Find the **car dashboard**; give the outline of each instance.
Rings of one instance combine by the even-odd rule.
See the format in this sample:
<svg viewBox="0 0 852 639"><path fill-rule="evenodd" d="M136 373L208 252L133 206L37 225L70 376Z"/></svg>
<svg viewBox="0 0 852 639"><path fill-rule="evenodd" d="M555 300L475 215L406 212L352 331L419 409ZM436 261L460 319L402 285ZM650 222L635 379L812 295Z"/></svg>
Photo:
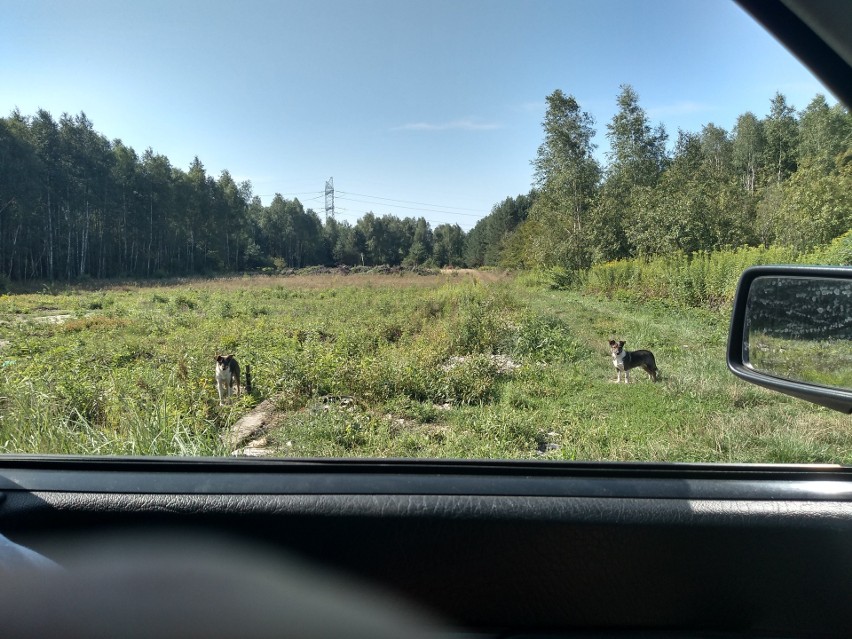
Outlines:
<svg viewBox="0 0 852 639"><path fill-rule="evenodd" d="M64 566L81 545L97 556L101 541L124 556L144 547L158 555L172 546L172 537L192 547L211 541L223 548L216 556L245 552L292 561L353 585L352 590L386 593L423 613L439 627L480 636L704 636L712 632L741 636L841 636L852 627L852 609L848 606L852 565L852 470L831 466L802 466L391 461L153 460L10 457L0 463L0 532Z"/></svg>

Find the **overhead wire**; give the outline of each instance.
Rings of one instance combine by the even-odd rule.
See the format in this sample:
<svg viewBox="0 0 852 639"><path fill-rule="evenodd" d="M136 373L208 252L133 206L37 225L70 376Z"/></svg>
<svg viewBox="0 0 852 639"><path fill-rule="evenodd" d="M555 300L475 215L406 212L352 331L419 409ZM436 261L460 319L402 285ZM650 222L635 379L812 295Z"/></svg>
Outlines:
<svg viewBox="0 0 852 639"><path fill-rule="evenodd" d="M416 211L429 214L434 213L445 215L481 218L489 213L470 208L426 203L422 202L371 195L340 190L336 190L334 194L335 200L377 206L384 202L393 203L392 208ZM322 199L326 195L325 191L307 191L305 192L295 192L268 194L260 194L259 197L272 197L276 195L286 196L309 195L315 195L302 201L309 202ZM445 224L445 221L426 220L433 224ZM336 206L337 210L346 211L352 214L358 213ZM367 200L357 198L369 198ZM412 204L417 206L406 206Z"/></svg>
<svg viewBox="0 0 852 639"><path fill-rule="evenodd" d="M408 210L421 211L429 213L440 213L450 215L454 215L470 217L482 217L484 213L477 214L471 213L464 213L456 211L452 211L435 209L426 209L415 207L400 205L395 205L394 208L404 209ZM335 198L346 201L374 205L379 203L369 201L335 195Z"/></svg>
<svg viewBox="0 0 852 639"><path fill-rule="evenodd" d="M393 202L397 202L409 204L415 204L434 208L447 209L454 209L458 210L479 212L481 210L477 209L444 205L431 204L413 201L388 198L364 194L349 192L340 190L336 192L345 195L353 195L359 197L367 197L367 198Z"/></svg>

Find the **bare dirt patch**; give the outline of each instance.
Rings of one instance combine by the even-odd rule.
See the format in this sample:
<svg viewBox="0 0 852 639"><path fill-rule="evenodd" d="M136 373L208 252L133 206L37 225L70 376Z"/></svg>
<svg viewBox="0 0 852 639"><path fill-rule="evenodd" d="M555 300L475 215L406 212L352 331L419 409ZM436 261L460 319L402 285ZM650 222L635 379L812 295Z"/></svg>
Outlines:
<svg viewBox="0 0 852 639"><path fill-rule="evenodd" d="M278 422L279 412L276 407L275 398L270 398L265 400L237 421L222 437L223 441L229 449L233 450L233 455L261 456L270 452L259 454L258 450L267 446L266 437L260 437ZM239 447L248 442L243 448ZM251 449L252 453L246 452Z"/></svg>

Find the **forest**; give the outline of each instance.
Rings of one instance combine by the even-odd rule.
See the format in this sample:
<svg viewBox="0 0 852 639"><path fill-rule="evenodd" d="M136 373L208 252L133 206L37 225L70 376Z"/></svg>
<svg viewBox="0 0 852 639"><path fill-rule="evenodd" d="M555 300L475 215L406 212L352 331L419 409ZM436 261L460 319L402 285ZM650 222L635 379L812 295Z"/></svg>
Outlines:
<svg viewBox="0 0 852 639"><path fill-rule="evenodd" d="M305 267L310 265L497 266L512 268L561 268L573 273L616 260L716 251L733 248L782 246L803 253L828 243L852 229L852 120L848 110L818 94L799 112L778 92L771 98L767 115L741 114L730 132L710 122L697 132L679 131L672 145L663 124L653 125L632 86L623 84L617 97L617 112L605 126L609 146L602 164L595 153L596 120L572 96L557 90L547 97L542 142L534 159L531 192L504 198L466 234L458 224L431 225L424 219L369 212L355 222L325 219L299 201L277 195L265 207L248 182L236 183L228 171L211 177L197 156L185 171L149 148L141 153L97 131L84 113L55 118L44 109L27 117L16 110L0 121L0 284L16 281L77 281L93 278L149 278Z"/></svg>

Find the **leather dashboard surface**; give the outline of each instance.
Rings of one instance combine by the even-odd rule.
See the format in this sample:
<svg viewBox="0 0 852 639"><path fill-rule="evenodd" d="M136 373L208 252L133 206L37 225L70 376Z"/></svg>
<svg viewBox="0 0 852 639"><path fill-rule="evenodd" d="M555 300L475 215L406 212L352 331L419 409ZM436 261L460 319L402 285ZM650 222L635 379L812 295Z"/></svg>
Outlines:
<svg viewBox="0 0 852 639"><path fill-rule="evenodd" d="M379 493L371 475L389 477L368 464L356 470L312 473L312 478L247 465L219 486L211 469L208 487L189 481L200 466L122 477L122 465L114 466L110 490L91 490L103 468L77 469L11 465L0 469L0 532L61 561L65 544L98 536L180 530L183 534L225 536L233 545L284 553L397 593L458 628L507 632L561 632L571 630L692 631L791 636L842 636L851 628L852 514L848 478L837 469L804 473L758 473L704 477L681 468L668 475L639 470L632 476L602 472L578 478L556 474L514 473L501 471L424 473L404 469L406 480Z"/></svg>

